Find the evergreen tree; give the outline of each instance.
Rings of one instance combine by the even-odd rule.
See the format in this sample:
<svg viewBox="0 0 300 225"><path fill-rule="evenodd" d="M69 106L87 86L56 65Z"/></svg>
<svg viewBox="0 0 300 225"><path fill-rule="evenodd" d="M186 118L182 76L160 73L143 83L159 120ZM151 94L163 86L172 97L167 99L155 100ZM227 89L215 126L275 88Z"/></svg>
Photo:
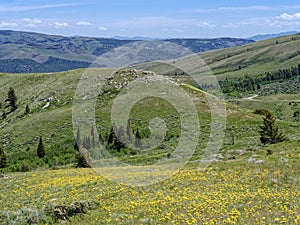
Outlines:
<svg viewBox="0 0 300 225"><path fill-rule="evenodd" d="M4 101L8 102L8 107L10 107L10 112L12 112L16 110L17 108L17 97L15 93L15 90L14 89L10 87L8 92L8 96L6 100Z"/></svg>
<svg viewBox="0 0 300 225"><path fill-rule="evenodd" d="M92 148L95 148L95 127L96 126L92 125L91 130L92 142L91 145L92 143Z"/></svg>
<svg viewBox="0 0 300 225"><path fill-rule="evenodd" d="M92 149L91 148L91 143L90 138L91 137L87 136L84 138L83 145L82 143L83 148L87 149L88 150Z"/></svg>
<svg viewBox="0 0 300 225"><path fill-rule="evenodd" d="M266 144L273 144L284 141L287 141L288 139L283 133L279 131L278 126L275 125L276 118L274 117L272 113L268 112L266 112L265 116L263 119L264 125L259 127L261 128L259 130L260 135L260 139L261 143Z"/></svg>
<svg viewBox="0 0 300 225"><path fill-rule="evenodd" d="M138 128L137 127L137 131L136 131L134 144L135 148L139 150L142 149L141 136Z"/></svg>
<svg viewBox="0 0 300 225"><path fill-rule="evenodd" d="M112 145L114 142L114 141L116 138L113 127L111 127L110 132L109 132L107 141L108 145Z"/></svg>
<svg viewBox="0 0 300 225"><path fill-rule="evenodd" d="M6 168L8 165L6 156L5 152L1 149L0 150L0 168Z"/></svg>
<svg viewBox="0 0 300 225"><path fill-rule="evenodd" d="M76 141L75 140L74 149L74 150L79 151L80 150L78 145Z"/></svg>
<svg viewBox="0 0 300 225"><path fill-rule="evenodd" d="M87 150L83 149L82 148L80 152L79 150L76 154L76 167L79 168L90 168L89 161L88 162L89 158L89 155Z"/></svg>
<svg viewBox="0 0 300 225"><path fill-rule="evenodd" d="M130 125L130 121L129 119L126 127L126 138L127 138L126 142L129 146L132 142L132 137Z"/></svg>
<svg viewBox="0 0 300 225"><path fill-rule="evenodd" d="M116 128L114 125L115 129L112 127L108 136L108 138L107 142L109 147L120 152L122 148L125 148L125 146L119 139L115 133L114 129L115 130L117 130L117 126Z"/></svg>
<svg viewBox="0 0 300 225"><path fill-rule="evenodd" d="M39 142L37 150L37 154L39 158L43 158L45 155L45 151L42 139L42 138L40 135Z"/></svg>
<svg viewBox="0 0 300 225"><path fill-rule="evenodd" d="M77 151L79 151L81 143L80 131L79 126L77 130L76 138L74 146L74 149Z"/></svg>
<svg viewBox="0 0 300 225"><path fill-rule="evenodd" d="M30 113L30 109L28 104L27 103L24 114L26 115Z"/></svg>
<svg viewBox="0 0 300 225"><path fill-rule="evenodd" d="M114 149L116 149L119 153L121 150L121 149L125 148L125 144L122 142L126 141L124 139L126 138L124 138L125 136L125 132L123 127L118 128L120 129L116 128L118 133L119 134L115 136L114 144L113 145Z"/></svg>
<svg viewBox="0 0 300 225"><path fill-rule="evenodd" d="M6 111L4 109L2 112L2 119L5 119L7 116Z"/></svg>

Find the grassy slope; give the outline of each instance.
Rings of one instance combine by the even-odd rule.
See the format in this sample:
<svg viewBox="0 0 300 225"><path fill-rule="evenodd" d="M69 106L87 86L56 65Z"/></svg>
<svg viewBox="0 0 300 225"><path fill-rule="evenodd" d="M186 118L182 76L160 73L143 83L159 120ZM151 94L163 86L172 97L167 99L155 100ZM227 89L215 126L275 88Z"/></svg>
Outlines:
<svg viewBox="0 0 300 225"><path fill-rule="evenodd" d="M1 132L0 130L1 142L7 152L9 161L13 162L22 156L29 161L35 161L31 157L35 156L35 152L37 144L38 137L42 136L47 150L51 156L53 148L58 148L55 153L57 159L53 159L52 165L58 162L62 163L63 160L59 160L59 155L62 159L63 152L70 154L70 151L73 147L73 138L71 118L72 110L72 101L78 80L81 76L83 70L76 70L63 73L51 74L2 74L0 77L2 88L0 92L1 102L6 98L8 87L14 87L18 100L18 110L11 114L8 114L6 119L1 120ZM26 104L28 104L31 110L30 115L24 115ZM42 109L47 103L47 99L53 97L48 108Z"/></svg>
<svg viewBox="0 0 300 225"><path fill-rule="evenodd" d="M0 194L0 223L5 224L26 224L30 221L36 221L40 224L61 224L61 220L55 221L61 215L66 217L71 216L69 221L63 223L72 225L91 224L224 224L299 224L300 220L299 189L299 158L300 157L299 141L274 145L255 151L248 151L243 155L237 155L235 160L224 162L214 162L204 172L199 169L199 163L191 163L172 177L160 183L144 187L126 186L112 181L91 169L78 169L8 174L8 178L1 180L2 188ZM133 173L127 171L128 167L124 167L116 176L143 178L144 173ZM265 160L265 164L247 164L248 157L254 157ZM77 211L66 213L65 209L75 209L79 201L83 204L82 208L77 206ZM266 157L266 149L272 149L275 153ZM160 176L161 172L154 171L153 176Z"/></svg>
<svg viewBox="0 0 300 225"><path fill-rule="evenodd" d="M0 79L3 87L0 92L1 99L4 100L6 96L8 88L13 87L16 91L18 97L19 107L17 111L8 115L6 119L1 120L1 129L0 133L1 141L5 151L7 152L9 161L14 162L22 162L22 160L33 161L39 161L35 156L36 147L38 143L38 137L43 136L44 141L51 165L69 163L74 160L73 149L74 139L72 129L72 103L78 80L85 70L76 70L62 73L44 74L1 74ZM247 148L245 142L257 146L258 136L256 129L261 119L249 111L227 104L228 124L228 133L231 126L235 127L234 131L237 137L237 145L231 147L236 148ZM149 100L140 103L132 113L132 118L137 120L141 118L141 122L136 124L132 123L133 128L141 127L147 131L149 120L149 109L157 115L166 118L168 114L175 114L175 121L169 120L170 130L169 135L176 136L178 133L176 126L176 113L169 104L160 102L159 104L154 100ZM201 137L194 159L198 159L207 142L210 129L210 114L207 103L207 99L202 91L188 86L184 86L185 91L195 99L195 104L199 112L199 116L201 125ZM116 96L117 92L110 94L100 96L99 100L102 106L97 108L98 127L101 132L107 133L111 126L110 117L110 111L113 100ZM170 153L176 144L176 139L172 139L168 143L167 141L164 150L160 149L150 152L143 153L129 159L138 162L146 162L149 156L158 157L165 156ZM229 148L229 134L226 133L224 149ZM27 103L30 107L31 111L30 115L24 115L25 107ZM53 97L48 108L42 109L48 102L40 99L45 99ZM285 127L289 132L290 126L286 125ZM68 155L67 159L59 159L64 158L64 154ZM115 80L121 82L120 78L116 77ZM33 156L36 160L31 160ZM35 168L36 164L31 166ZM125 157L125 161L129 160Z"/></svg>
<svg viewBox="0 0 300 225"><path fill-rule="evenodd" d="M226 77L237 77L245 75L254 75L266 72L267 71L274 71L295 66L299 63L300 55L300 35L290 35L292 36L287 36L263 41L231 49L226 49L218 51L214 51L201 54L199 56L205 60L208 65L218 77L219 79L223 79ZM237 70L239 66L241 66L242 70Z"/></svg>
<svg viewBox="0 0 300 225"><path fill-rule="evenodd" d="M199 142L198 150L192 159L194 162L171 179L159 184L143 188L122 186L108 181L88 170L67 170L9 174L9 178L2 181L3 188L0 194L0 219L10 224L14 218L20 221L27 211L18 211L22 209L38 209L40 222L42 222L43 207L54 204L68 206L73 202L84 200L95 203L94 209L85 216L71 218L70 224L184 224L207 223L216 224L220 223L255 224L275 224L279 223L300 224L299 200L299 122L288 120L279 121L279 125L293 141L270 146L259 146L258 127L261 123L261 116L255 115L248 110L226 103L227 111L227 131L221 151L224 160L213 163L207 171L201 172L198 167L198 161L201 157L201 150L206 144L209 128L209 117L203 91L188 86L184 89L195 98L195 103L199 113L204 136ZM72 160L73 137L71 119L72 101L78 80L84 71L78 70L63 73L45 74L0 74L1 88L0 93L1 101L5 98L9 87L14 87L20 103L19 110L1 121L1 141L10 161L15 160L35 160L37 164L42 164L34 154L38 143L37 138L41 134L45 139L46 150L53 153L54 163L69 154L65 162ZM97 117L101 126L109 126L110 107L115 94L109 94L97 101L106 107L97 108ZM147 104L154 110L160 111L151 100L140 104L139 111L133 112L133 117L139 117L146 121L149 120ZM131 162L136 162L149 159L158 152L153 151L133 157ZM246 163L250 157L264 160L265 164L259 165ZM49 108L42 110L46 102L39 99L53 97L57 99L52 101ZM31 115L23 116L26 104L29 104L32 111ZM253 60L254 73L264 68L254 61ZM233 131L236 141L234 145L230 145L230 136ZM250 102L251 110L262 105ZM273 155L266 156L267 149L274 151ZM272 39L258 44L261 45L274 42ZM231 50L215 51L220 55ZM292 59L285 62L289 64L297 63ZM241 106L248 105L248 101L241 101ZM275 96L279 99L292 96ZM172 112L169 106L164 113ZM242 71L236 71L236 76L240 76ZM44 222L53 223L48 217ZM265 62L267 66L273 64L275 62ZM136 176L136 174L126 174L123 176ZM32 219L37 214L33 210ZM213 51L206 55L212 57ZM290 39L289 36L278 40ZM226 61L228 67L232 62ZM271 100L264 96L263 100ZM275 110L271 103L270 109ZM19 216L14 217L16 211ZM27 146L31 149L26 152ZM230 72L219 75L230 74Z"/></svg>
<svg viewBox="0 0 300 225"><path fill-rule="evenodd" d="M217 77L217 79L223 79L233 77L238 77L248 75L256 75L270 71L276 71L280 69L289 68L298 65L300 58L300 35L293 35L287 36L253 43L243 46L206 52L175 60L162 61L179 68L183 65L188 64L194 67L194 70L186 71L192 74L206 74L207 70L203 73L203 60L210 69ZM165 68L168 66L160 64L147 63L140 66L141 68L145 68L150 70L159 71L166 73L170 72L171 68ZM239 66L242 68L239 70Z"/></svg>

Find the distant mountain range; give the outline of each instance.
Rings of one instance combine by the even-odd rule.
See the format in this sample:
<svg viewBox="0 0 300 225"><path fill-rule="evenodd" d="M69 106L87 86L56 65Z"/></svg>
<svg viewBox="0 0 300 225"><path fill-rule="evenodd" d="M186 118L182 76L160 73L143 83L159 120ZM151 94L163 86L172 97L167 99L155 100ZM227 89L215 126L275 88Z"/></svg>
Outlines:
<svg viewBox="0 0 300 225"><path fill-rule="evenodd" d="M279 37L291 35L299 33L299 31L287 31L289 32L284 32L271 34L257 35L250 37L248 39L256 41L260 41L269 39Z"/></svg>
<svg viewBox="0 0 300 225"><path fill-rule="evenodd" d="M79 68L85 68L91 65L97 58L105 53L109 52L116 48L136 42L138 38L134 40L122 40L114 38L78 37L79 36L68 37L28 32L5 30L0 30L0 72L18 73L39 72L56 72ZM186 48L191 52L197 53L206 51L244 45L253 42L252 40L236 38L194 39L172 39L160 40L169 43L177 44ZM163 55L163 59L181 57L183 52L176 52L170 47L169 51L163 51L168 55ZM142 61L146 52L140 52ZM169 46L173 46L166 44L163 49ZM108 66L104 64L102 66Z"/></svg>

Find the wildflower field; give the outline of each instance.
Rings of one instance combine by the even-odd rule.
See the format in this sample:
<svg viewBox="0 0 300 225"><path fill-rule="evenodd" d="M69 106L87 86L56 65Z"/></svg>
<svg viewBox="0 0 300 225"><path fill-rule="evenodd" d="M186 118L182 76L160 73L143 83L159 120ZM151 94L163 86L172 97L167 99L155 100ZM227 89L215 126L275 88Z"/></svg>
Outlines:
<svg viewBox="0 0 300 225"><path fill-rule="evenodd" d="M238 160L214 162L205 170L201 170L198 162L192 162L169 179L149 186L128 186L116 183L103 177L92 169L72 169L41 171L8 174L7 178L1 178L0 205L0 224L58 224L64 222L64 224L177 224L300 224L300 184L299 151L297 147L288 153L277 153L271 156L266 163L260 165L247 163L243 158ZM121 176L143 176L143 174L125 174ZM285 161L280 158L284 157Z"/></svg>

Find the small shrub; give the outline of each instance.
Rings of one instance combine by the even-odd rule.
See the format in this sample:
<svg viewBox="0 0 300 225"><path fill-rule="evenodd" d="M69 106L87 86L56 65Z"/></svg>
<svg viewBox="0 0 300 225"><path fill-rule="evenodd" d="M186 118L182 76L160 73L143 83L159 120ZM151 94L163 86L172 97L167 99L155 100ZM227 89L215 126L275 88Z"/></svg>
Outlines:
<svg viewBox="0 0 300 225"><path fill-rule="evenodd" d="M21 172L26 172L30 171L30 167L29 164L25 163L23 163L20 169Z"/></svg>
<svg viewBox="0 0 300 225"><path fill-rule="evenodd" d="M268 110L262 109L257 109L252 113L260 115L264 115L265 116L268 112Z"/></svg>
<svg viewBox="0 0 300 225"><path fill-rule="evenodd" d="M55 221L66 220L73 216L87 213L87 210L92 209L95 204L95 203L90 202L86 201L79 201L69 204L57 205L52 203L52 204L47 205L44 207L44 211L46 214L47 215L52 217Z"/></svg>
<svg viewBox="0 0 300 225"><path fill-rule="evenodd" d="M44 224L48 223L50 224L52 219L49 217L47 217L45 213L36 209L30 208L23 208L15 212L7 211L0 211L0 221L2 225L13 225L11 224L18 225L23 225Z"/></svg>

